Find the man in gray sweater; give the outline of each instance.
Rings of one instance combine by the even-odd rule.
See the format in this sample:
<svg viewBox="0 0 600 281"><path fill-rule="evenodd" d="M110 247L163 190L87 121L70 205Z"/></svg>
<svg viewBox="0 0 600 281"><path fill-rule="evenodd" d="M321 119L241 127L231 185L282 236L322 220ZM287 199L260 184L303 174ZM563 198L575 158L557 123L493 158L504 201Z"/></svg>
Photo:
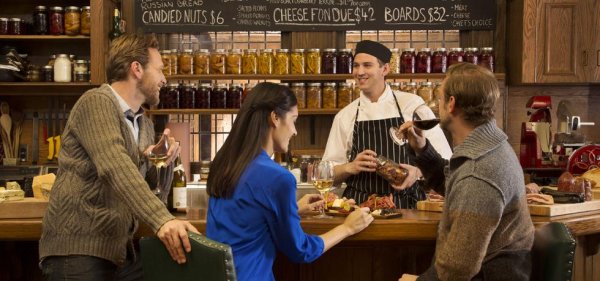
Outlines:
<svg viewBox="0 0 600 281"><path fill-rule="evenodd" d="M534 229L527 206L522 169L513 150L507 141L507 135L496 126L494 118L495 105L500 93L494 75L486 69L469 63L462 63L450 67L442 84L443 96L439 97L440 125L451 133L453 139L454 153L449 161L442 159L423 136L421 131L410 124L404 124L400 130L406 133L410 144L417 154L416 163L423 173L429 186L445 196L444 208L438 231L435 259L431 267L416 280L529 280L531 267L530 254L534 236ZM404 275L400 280L415 280L415 276Z"/></svg>
<svg viewBox="0 0 600 281"><path fill-rule="evenodd" d="M191 248L186 231L198 231L188 222L177 220L170 214L161 200L154 195L145 179L146 173L154 169L144 155L151 150L155 136L152 122L143 113L142 104L156 105L159 101L159 88L167 82L162 72L163 64L157 48L159 44L153 36L124 35L112 41L107 68L107 77L110 83L88 91L75 103L62 135L62 146L58 160L59 168L56 180L51 192L47 212L43 220L43 228L40 243L40 263L45 280L143 280L140 261L136 257L132 241L140 220L147 224L163 242L174 260L181 264L185 262L184 250L189 252ZM171 137L168 164L177 156L178 146Z"/></svg>

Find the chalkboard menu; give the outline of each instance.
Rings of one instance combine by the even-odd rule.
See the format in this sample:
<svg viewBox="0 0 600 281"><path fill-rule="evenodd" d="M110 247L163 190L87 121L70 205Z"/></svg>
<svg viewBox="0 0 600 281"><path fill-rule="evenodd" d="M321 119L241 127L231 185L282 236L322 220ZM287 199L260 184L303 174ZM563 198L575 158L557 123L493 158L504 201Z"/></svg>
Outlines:
<svg viewBox="0 0 600 281"><path fill-rule="evenodd" d="M473 30L494 29L496 24L496 14L497 8L495 0L136 0L135 11L136 26L148 32L165 33L197 33L203 31L308 31L361 30L440 30L444 29L465 30Z"/></svg>

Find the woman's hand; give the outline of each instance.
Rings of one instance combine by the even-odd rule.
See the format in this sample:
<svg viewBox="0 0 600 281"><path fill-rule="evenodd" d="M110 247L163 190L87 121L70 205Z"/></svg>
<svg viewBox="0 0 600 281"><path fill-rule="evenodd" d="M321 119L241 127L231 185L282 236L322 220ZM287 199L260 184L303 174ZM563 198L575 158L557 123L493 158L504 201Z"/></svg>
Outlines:
<svg viewBox="0 0 600 281"><path fill-rule="evenodd" d="M305 194L301 199L297 201L298 209L298 215L302 215L324 205L325 202L323 198L320 194Z"/></svg>

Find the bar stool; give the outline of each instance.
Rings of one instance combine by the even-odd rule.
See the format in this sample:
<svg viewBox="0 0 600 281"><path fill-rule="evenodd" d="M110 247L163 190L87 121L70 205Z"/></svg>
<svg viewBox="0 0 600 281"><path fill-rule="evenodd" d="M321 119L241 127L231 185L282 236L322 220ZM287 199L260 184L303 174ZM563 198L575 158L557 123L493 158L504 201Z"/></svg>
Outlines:
<svg viewBox="0 0 600 281"><path fill-rule="evenodd" d="M534 245L532 251L532 273L531 280L558 281L568 281L572 280L574 255L576 243L567 227L564 223L556 222L552 222L543 226L535 231Z"/></svg>

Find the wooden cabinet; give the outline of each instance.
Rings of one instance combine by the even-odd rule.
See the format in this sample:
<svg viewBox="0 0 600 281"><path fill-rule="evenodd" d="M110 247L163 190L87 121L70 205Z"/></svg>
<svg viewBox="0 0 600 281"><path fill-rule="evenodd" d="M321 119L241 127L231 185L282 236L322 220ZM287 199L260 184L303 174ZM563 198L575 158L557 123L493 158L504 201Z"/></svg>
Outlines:
<svg viewBox="0 0 600 281"><path fill-rule="evenodd" d="M595 0L518 0L508 2L508 22L509 26L508 45L508 53L510 74L510 81L517 84L524 83L586 83L600 81L595 67L597 63L596 51L597 47L598 5Z"/></svg>

